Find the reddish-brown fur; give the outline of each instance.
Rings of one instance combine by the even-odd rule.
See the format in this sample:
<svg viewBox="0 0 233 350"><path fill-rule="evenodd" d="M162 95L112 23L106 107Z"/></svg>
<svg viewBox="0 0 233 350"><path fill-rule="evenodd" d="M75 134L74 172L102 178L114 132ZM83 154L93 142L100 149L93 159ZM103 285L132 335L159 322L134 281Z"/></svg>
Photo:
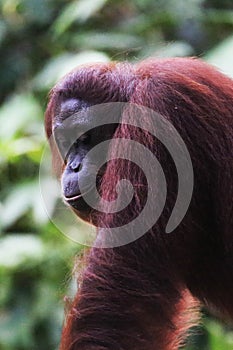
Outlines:
<svg viewBox="0 0 233 350"><path fill-rule="evenodd" d="M92 247L87 257L80 281L78 292L68 312L62 335L61 350L176 350L182 344L187 331L197 320L197 299L219 312L228 319L233 319L233 140L233 81L198 59L176 58L163 60L148 60L133 66L126 63L101 64L81 67L69 74L52 90L46 116L46 127L48 138L52 132L52 121L61 100L67 97L76 97L95 104L118 101L132 102L153 109L173 124L185 142L192 160L194 172L194 190L192 200L187 213L181 224L170 235L163 232L175 201L177 190L177 181L174 164L161 144L148 135L142 138L144 132L123 124L119 126L114 136L132 138L139 141L154 152L165 172L168 185L168 196L165 208L160 218L151 230L138 240L125 246L105 249ZM110 227L115 224L121 225L121 220L129 220L140 212L146 195L146 183L141 170L134 171L134 164L122 160L110 161L103 178L101 190L105 198L112 198L117 180L127 177L135 187L135 197L123 215L99 215L90 212L89 220L96 220ZM112 149L111 153L117 157L117 149Z"/></svg>

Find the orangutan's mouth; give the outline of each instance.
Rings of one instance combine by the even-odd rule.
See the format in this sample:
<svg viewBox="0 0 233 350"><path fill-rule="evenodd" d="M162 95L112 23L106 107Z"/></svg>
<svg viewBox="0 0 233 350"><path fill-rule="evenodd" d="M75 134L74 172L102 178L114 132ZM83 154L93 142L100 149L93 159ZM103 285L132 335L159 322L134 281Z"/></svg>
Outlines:
<svg viewBox="0 0 233 350"><path fill-rule="evenodd" d="M89 195L87 194L92 195L91 192L93 192L93 185L92 187L88 189L84 192L83 193L79 193L71 197L63 196L64 201L69 205L75 209L79 211L86 211L89 207L88 203L85 201L84 196ZM94 193L93 194L94 196Z"/></svg>

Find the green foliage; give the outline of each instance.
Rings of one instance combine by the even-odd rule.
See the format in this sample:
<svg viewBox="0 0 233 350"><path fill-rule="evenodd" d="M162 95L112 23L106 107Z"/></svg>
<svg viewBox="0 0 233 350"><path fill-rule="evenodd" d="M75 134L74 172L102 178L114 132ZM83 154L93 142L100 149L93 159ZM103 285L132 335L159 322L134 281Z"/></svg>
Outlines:
<svg viewBox="0 0 233 350"><path fill-rule="evenodd" d="M63 315L63 300L65 281L65 276L69 276L69 271L71 267L68 263L72 250L70 245L60 241L54 235L53 239L56 239L56 245L52 241L52 234L48 242L32 234L13 234L2 239L0 245L0 275L1 281L0 304L2 310L0 314L0 339L1 349L27 349L56 348L61 330ZM68 287L70 278L66 277L66 283Z"/></svg>
<svg viewBox="0 0 233 350"><path fill-rule="evenodd" d="M60 233L50 221L43 207L38 177L41 158L44 150L45 140L43 125L43 115L49 90L60 77L77 65L88 62L126 59L135 61L150 56L168 56L201 55L233 77L232 63L233 31L233 5L231 0L188 0L184 1L140 0L47 0L0 0L0 92L0 266L0 350L56 349L58 345L62 325L64 304L62 300L65 294L72 295L76 286L71 277L74 255L79 252L80 246L69 241ZM187 349L226 350L233 348L232 331L208 317L201 332L191 338ZM48 198L47 210L50 217L55 210L57 196L54 190L54 194ZM53 186L50 175L46 174L44 180L49 187ZM78 229L76 224L74 230Z"/></svg>
<svg viewBox="0 0 233 350"><path fill-rule="evenodd" d="M212 320L211 320L207 322L206 327L209 333L209 341L211 350L231 350L233 347L233 331L228 330L228 331L216 321Z"/></svg>
<svg viewBox="0 0 233 350"><path fill-rule="evenodd" d="M233 67L231 62L233 55L233 36L231 36L225 40L219 45L208 53L206 56L207 61L212 64L220 68L222 72L232 77L233 79Z"/></svg>
<svg viewBox="0 0 233 350"><path fill-rule="evenodd" d="M74 22L84 23L96 13L101 10L104 5L107 1L108 0L76 0L78 1L73 1L65 6L62 12L58 17L54 23L54 32L58 35L59 35L65 32L72 24Z"/></svg>
<svg viewBox="0 0 233 350"><path fill-rule="evenodd" d="M71 53L67 53L61 54L51 59L38 74L33 81L33 85L36 89L43 90L45 89L46 91L57 82L57 80L73 69L79 64L82 64L83 62L87 63L91 62L108 61L108 56L101 52L89 51L84 51L81 53L75 54Z"/></svg>

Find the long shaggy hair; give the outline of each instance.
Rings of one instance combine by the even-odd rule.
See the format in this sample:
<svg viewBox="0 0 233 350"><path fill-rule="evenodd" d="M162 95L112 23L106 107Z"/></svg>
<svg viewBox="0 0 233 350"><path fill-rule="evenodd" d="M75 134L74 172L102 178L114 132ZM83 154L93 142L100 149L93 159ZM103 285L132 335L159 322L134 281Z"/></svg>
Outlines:
<svg viewBox="0 0 233 350"><path fill-rule="evenodd" d="M93 248L88 252L80 278L78 291L67 313L60 350L174 350L183 344L185 334L190 327L197 322L199 301L216 310L226 317L233 319L233 136L233 81L202 61L190 58L174 58L172 59L150 59L134 65L126 63L117 63L83 66L70 73L53 88L46 114L46 130L49 138L52 132L52 121L62 99L74 97L89 102L93 105L108 102L128 102L147 107L158 113L175 127L186 144L191 157L194 173L194 188L192 200L186 215L180 225L170 234L165 234L165 227L176 199L178 184L178 180L174 163L164 146L149 133L129 125L124 123L124 115L113 137L136 140L153 152L164 170L168 187L166 204L162 214L154 226L141 238L125 246L114 248ZM111 227L122 225L138 215L144 206L148 189L146 178L141 169L131 162L117 158L119 147L110 148L111 157L117 159L109 162L103 178L100 191L106 200L116 198L116 183L123 178L129 179L134 188L134 196L132 201L123 212L109 215L92 212L89 218L101 226ZM155 173L154 187L157 184ZM158 198L154 198L155 205ZM156 192L159 197L159 189Z"/></svg>

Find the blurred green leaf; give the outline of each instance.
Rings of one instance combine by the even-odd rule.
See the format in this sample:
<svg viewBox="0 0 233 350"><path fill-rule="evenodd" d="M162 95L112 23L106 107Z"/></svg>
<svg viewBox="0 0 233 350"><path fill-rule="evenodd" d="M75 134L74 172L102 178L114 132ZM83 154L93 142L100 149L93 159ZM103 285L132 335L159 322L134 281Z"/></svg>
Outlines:
<svg viewBox="0 0 233 350"><path fill-rule="evenodd" d="M205 57L207 61L217 67L224 73L232 77L233 79L233 63L232 65L233 59L233 36L231 36L215 48L208 53Z"/></svg>
<svg viewBox="0 0 233 350"><path fill-rule="evenodd" d="M49 20L51 19L52 11L51 1L43 0L21 0L19 3L19 10L25 15L26 19L31 21L35 23L45 23Z"/></svg>
<svg viewBox="0 0 233 350"><path fill-rule="evenodd" d="M0 20L0 46L5 37L7 32L7 27L5 23L3 22L5 21Z"/></svg>
<svg viewBox="0 0 233 350"><path fill-rule="evenodd" d="M21 296L20 299L20 303L15 307L14 311L9 309L4 311L6 312L2 315L0 313L0 344L3 345L3 349L13 349L18 348L22 349L32 347L33 341L33 336L32 331L33 321L32 316L28 307L26 298Z"/></svg>
<svg viewBox="0 0 233 350"><path fill-rule="evenodd" d="M70 2L72 3L67 4L65 8L63 10L60 16L58 17L53 26L55 34L59 35L63 33L69 28L71 24L75 21L82 23L86 21L104 6L107 1L108 0L79 0L75 1Z"/></svg>
<svg viewBox="0 0 233 350"><path fill-rule="evenodd" d="M68 53L60 55L50 60L40 73L35 77L33 85L38 89L44 89L48 90L56 83L58 79L62 77L73 69L78 65L90 62L106 62L110 59L104 54L99 52L93 51L88 51L78 54L72 54Z"/></svg>
<svg viewBox="0 0 233 350"><path fill-rule="evenodd" d="M0 123L3 127L0 128L0 137L1 141L6 140L11 140L18 132L22 132L26 134L28 128L30 131L30 124L33 124L33 121L41 120L43 115L41 107L36 99L32 95L28 94L19 94L10 97L2 106L0 110Z"/></svg>
<svg viewBox="0 0 233 350"><path fill-rule="evenodd" d="M59 194L59 199L60 197L60 186L58 186L58 182L55 181L52 177L53 176L47 177L43 176L40 176L39 191L37 191L32 204L33 206L33 215L36 222L40 224L46 223L49 220L47 219L52 217L56 204Z"/></svg>
<svg viewBox="0 0 233 350"><path fill-rule="evenodd" d="M15 157L21 156L25 154L30 157L35 161L39 161L41 153L41 140L39 141L38 139L31 137L23 137L14 140L0 141L0 164L5 161L9 159L13 159Z"/></svg>
<svg viewBox="0 0 233 350"><path fill-rule="evenodd" d="M11 225L29 210L29 208L33 206L34 199L36 194L39 190L37 182L35 180L25 183L19 183L13 187L8 195L2 204L0 215L0 225L3 228L9 227Z"/></svg>
<svg viewBox="0 0 233 350"><path fill-rule="evenodd" d="M35 260L37 261L42 259L44 252L44 248L42 242L39 238L34 235L30 234L24 235L16 235L11 234L10 236L6 236L0 240L0 268L4 267L7 268L15 268L21 264L22 264L29 260Z"/></svg>
<svg viewBox="0 0 233 350"><path fill-rule="evenodd" d="M207 15L205 20L209 23L216 24L233 24L233 11L231 10L226 10L214 9L210 10L210 8L207 12Z"/></svg>
<svg viewBox="0 0 233 350"><path fill-rule="evenodd" d="M228 333L227 333L221 325L214 321L209 321L206 326L208 330L209 333L210 347L211 350L232 350L233 348L233 331Z"/></svg>
<svg viewBox="0 0 233 350"><path fill-rule="evenodd" d="M147 52L148 56L155 57L165 57L163 58L170 57L176 57L181 56L179 57L191 55L193 52L193 50L191 46L184 42L171 42L173 43L164 44L160 44L156 46L148 47L144 54Z"/></svg>
<svg viewBox="0 0 233 350"><path fill-rule="evenodd" d="M133 35L118 33L104 33L90 32L86 32L86 33L74 35L72 39L72 43L74 46L81 47L85 49L92 48L101 50L112 49L117 50L115 49L121 50L143 45L143 41L138 37Z"/></svg>

